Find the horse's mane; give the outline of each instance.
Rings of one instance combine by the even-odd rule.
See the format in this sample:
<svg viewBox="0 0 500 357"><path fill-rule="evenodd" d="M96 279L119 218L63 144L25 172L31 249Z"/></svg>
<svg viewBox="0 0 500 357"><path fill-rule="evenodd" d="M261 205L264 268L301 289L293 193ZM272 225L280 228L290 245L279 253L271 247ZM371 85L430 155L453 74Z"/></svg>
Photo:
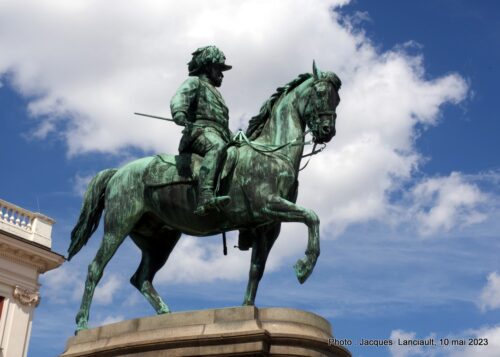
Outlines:
<svg viewBox="0 0 500 357"><path fill-rule="evenodd" d="M259 114L251 118L246 132L246 136L251 140L257 138L260 134L266 122L269 118L271 114L273 108L277 101L282 95L287 93L291 90L295 88L306 80L312 77L312 73L305 73L299 75L299 76L282 87L277 88L276 92L269 97L264 103L261 108Z"/></svg>

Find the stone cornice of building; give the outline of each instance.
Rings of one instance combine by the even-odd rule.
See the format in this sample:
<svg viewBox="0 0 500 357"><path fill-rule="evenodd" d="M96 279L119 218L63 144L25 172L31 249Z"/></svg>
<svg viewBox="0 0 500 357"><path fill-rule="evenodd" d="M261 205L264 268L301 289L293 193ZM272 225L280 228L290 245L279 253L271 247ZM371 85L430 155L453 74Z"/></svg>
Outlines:
<svg viewBox="0 0 500 357"><path fill-rule="evenodd" d="M54 252L41 245L15 237L7 232L0 231L0 256L15 263L27 265L36 269L38 273L44 273L60 266L65 260L64 256Z"/></svg>

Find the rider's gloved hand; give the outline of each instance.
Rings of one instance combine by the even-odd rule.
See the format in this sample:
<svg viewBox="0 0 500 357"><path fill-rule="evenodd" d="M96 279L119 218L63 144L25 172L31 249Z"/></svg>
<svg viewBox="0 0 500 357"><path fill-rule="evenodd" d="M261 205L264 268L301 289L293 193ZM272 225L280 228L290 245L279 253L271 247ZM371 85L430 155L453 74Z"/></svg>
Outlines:
<svg viewBox="0 0 500 357"><path fill-rule="evenodd" d="M178 125L183 126L185 126L187 121L186 114L183 112L177 112L173 117L174 122Z"/></svg>

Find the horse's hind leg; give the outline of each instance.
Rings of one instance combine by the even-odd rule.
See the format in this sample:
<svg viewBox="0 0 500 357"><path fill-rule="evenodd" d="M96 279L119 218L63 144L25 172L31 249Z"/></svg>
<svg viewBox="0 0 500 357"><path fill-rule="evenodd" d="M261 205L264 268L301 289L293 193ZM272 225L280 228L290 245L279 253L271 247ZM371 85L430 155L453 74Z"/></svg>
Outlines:
<svg viewBox="0 0 500 357"><path fill-rule="evenodd" d="M104 269L117 250L131 230L141 215L141 206L137 205L135 206L129 205L128 210L124 210L122 205L107 203L107 210L104 219L104 236L97 253L95 257L88 267L88 272L81 304L80 309L76 317L77 331L88 328L89 311L95 289L103 274Z"/></svg>
<svg viewBox="0 0 500 357"><path fill-rule="evenodd" d="M162 299L153 286L152 282L156 273L165 263L180 237L181 232L164 229L161 229L158 233L153 236L145 236L135 232L130 234L133 240L142 251L142 258L139 266L136 272L130 280L131 284L137 288L153 307L158 314L169 313L170 311L169 307Z"/></svg>
<svg viewBox="0 0 500 357"><path fill-rule="evenodd" d="M243 305L254 305L257 289L264 272L267 259L271 249L280 231L281 224L277 223L251 230L252 231L252 254L249 274L249 278L246 293L244 299Z"/></svg>
<svg viewBox="0 0 500 357"><path fill-rule="evenodd" d="M127 234L127 233L122 230L118 231L112 232L105 232L101 245L94 259L90 264L88 268L88 272L81 304L80 309L76 317L77 331L88 328L89 310L96 286L100 280L103 274L103 272L107 264L123 241Z"/></svg>

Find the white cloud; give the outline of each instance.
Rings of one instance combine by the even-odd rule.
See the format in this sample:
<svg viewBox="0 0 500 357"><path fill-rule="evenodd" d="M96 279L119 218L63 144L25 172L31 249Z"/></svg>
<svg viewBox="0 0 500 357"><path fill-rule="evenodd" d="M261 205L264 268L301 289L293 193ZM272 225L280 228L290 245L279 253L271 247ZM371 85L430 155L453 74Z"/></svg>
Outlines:
<svg viewBox="0 0 500 357"><path fill-rule="evenodd" d="M481 293L480 300L480 304L481 310L486 311L488 310L500 308L500 276L497 272L493 272L488 275L487 281L487 285L483 289Z"/></svg>
<svg viewBox="0 0 500 357"><path fill-rule="evenodd" d="M391 357L403 357L420 356L423 354L423 350L422 346L402 346L397 343L398 339L403 340L414 340L417 338L415 332L408 332L401 330L393 330L390 335L390 339L393 341L393 345L389 346L389 350L391 354Z"/></svg>
<svg viewBox="0 0 500 357"><path fill-rule="evenodd" d="M140 299L142 299L142 296L139 293L135 294L129 294L124 301L123 300L122 306L130 308L131 307L133 307L137 305Z"/></svg>
<svg viewBox="0 0 500 357"><path fill-rule="evenodd" d="M449 177L440 177L427 179L417 184L411 191L411 193L414 203L411 213L421 234L428 235L435 233L441 230L448 231L456 227L462 227L481 222L487 218L486 214L481 211L482 206L487 202L487 195L482 192L475 184L468 183L460 173L454 172Z"/></svg>
<svg viewBox="0 0 500 357"><path fill-rule="evenodd" d="M73 189L75 193L76 194L81 197L83 197L83 196L86 191L88 184L95 175L95 174L86 175L82 175L78 173L77 173L74 178L74 185Z"/></svg>
<svg viewBox="0 0 500 357"><path fill-rule="evenodd" d="M445 357L468 357L472 356L491 357L496 357L500 355L500 326L494 326L492 327L487 326L477 329L472 329L464 331L457 335L449 335L438 339L433 333L421 340L426 340L430 338L434 338L435 346L401 346L397 345L397 339L420 339L415 332L408 332L401 330L393 330L390 337L395 344L389 347L391 353L391 357L432 357L436 356ZM441 340L448 340L448 345L441 344ZM469 342L473 342L472 346Z"/></svg>
<svg viewBox="0 0 500 357"><path fill-rule="evenodd" d="M97 285L97 286L93 300L94 301L99 304L108 304L112 303L113 299L117 292L124 283L117 274L111 274Z"/></svg>
<svg viewBox="0 0 500 357"><path fill-rule="evenodd" d="M481 173L475 175L471 175L471 178L479 180L481 180L489 182L497 186L500 182L500 170L491 170L484 172L479 172Z"/></svg>
<svg viewBox="0 0 500 357"><path fill-rule="evenodd" d="M482 343L485 343L485 338L487 341L487 345L474 345L470 346L468 345L464 348L459 349L451 352L449 357L468 357L472 356L491 357L498 357L500 354L500 326L495 326L493 327L483 327L479 329L471 330L465 332L464 334L467 338L467 343L469 342L468 338L476 338L478 343L480 339Z"/></svg>
<svg viewBox="0 0 500 357"><path fill-rule="evenodd" d="M115 315L110 315L108 316L96 323L95 326L101 326L110 324L122 321L126 318L122 315L118 315L114 316Z"/></svg>
<svg viewBox="0 0 500 357"><path fill-rule="evenodd" d="M242 252L231 248L237 243L232 234L228 238L228 255L224 256L222 252L222 240L221 236L206 238L197 238L185 236L181 239L175 248L165 267L156 275L155 282L162 283L166 282L189 283L208 282L216 280L240 280L247 276L250 262L250 256L249 252Z"/></svg>
<svg viewBox="0 0 500 357"><path fill-rule="evenodd" d="M48 299L57 304L64 304L70 301L76 301L81 298L81 294L83 291L83 278L80 272L75 268L67 264L65 264L58 268L41 275L42 291L43 296L47 296Z"/></svg>
<svg viewBox="0 0 500 357"><path fill-rule="evenodd" d="M354 14L350 15L344 15L343 20L345 24L349 26L351 30L353 30L358 26L365 22L371 22L372 20L368 12L366 11L356 11Z"/></svg>

